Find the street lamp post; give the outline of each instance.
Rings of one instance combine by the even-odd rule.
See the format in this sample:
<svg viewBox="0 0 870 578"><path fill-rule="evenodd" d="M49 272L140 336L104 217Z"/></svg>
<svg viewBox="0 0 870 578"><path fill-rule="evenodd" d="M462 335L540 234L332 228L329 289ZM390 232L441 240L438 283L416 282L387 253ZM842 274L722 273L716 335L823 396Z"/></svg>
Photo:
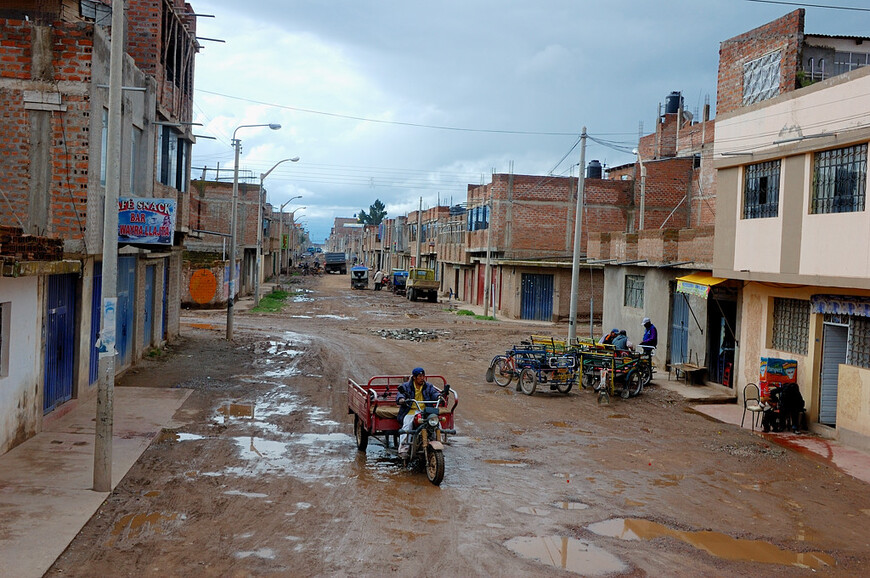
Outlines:
<svg viewBox="0 0 870 578"><path fill-rule="evenodd" d="M279 285L282 278L283 265L285 264L283 236L283 224L284 220L283 215L284 207L292 201L301 197L301 195L291 198L280 206L279 213L279 264L278 269Z"/></svg>
<svg viewBox="0 0 870 578"><path fill-rule="evenodd" d="M233 321L234 291L237 280L235 263L237 244L237 217L239 164L241 141L235 137L240 128L267 127L273 130L281 129L281 124L270 123L268 124L240 125L234 130L231 143L234 148L234 170L232 194L231 233L230 264L230 280L227 303L226 337L229 342L233 337Z"/></svg>
<svg viewBox="0 0 870 578"><path fill-rule="evenodd" d="M259 305L260 291L261 262L263 227L263 190L264 179L276 168L281 164L285 162L299 162L299 156L280 160L267 171L260 174L260 183L258 197L258 218L257 241L255 284L255 292L254 303L255 307ZM294 198L300 198L299 196Z"/></svg>

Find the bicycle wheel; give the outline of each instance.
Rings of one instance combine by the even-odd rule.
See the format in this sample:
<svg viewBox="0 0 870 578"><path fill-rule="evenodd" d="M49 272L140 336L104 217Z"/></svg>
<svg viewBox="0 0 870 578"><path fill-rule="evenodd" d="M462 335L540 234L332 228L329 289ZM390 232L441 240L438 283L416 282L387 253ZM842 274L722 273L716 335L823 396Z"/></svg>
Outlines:
<svg viewBox="0 0 870 578"><path fill-rule="evenodd" d="M509 385L513 379L514 373L510 363L507 357L498 357L493 364L493 377L496 384L502 387Z"/></svg>
<svg viewBox="0 0 870 578"><path fill-rule="evenodd" d="M642 372L638 370L632 370L625 376L624 380L623 389L621 393L623 398L633 397L639 395L643 387Z"/></svg>
<svg viewBox="0 0 870 578"><path fill-rule="evenodd" d="M638 370L640 375L640 390L636 393L640 393L645 386L648 385L651 380L652 376L652 369L650 364L642 361L638 366Z"/></svg>
<svg viewBox="0 0 870 578"><path fill-rule="evenodd" d="M530 368L524 368L519 375L519 384L522 392L528 395L532 395L535 393L537 382L536 374L534 370Z"/></svg>

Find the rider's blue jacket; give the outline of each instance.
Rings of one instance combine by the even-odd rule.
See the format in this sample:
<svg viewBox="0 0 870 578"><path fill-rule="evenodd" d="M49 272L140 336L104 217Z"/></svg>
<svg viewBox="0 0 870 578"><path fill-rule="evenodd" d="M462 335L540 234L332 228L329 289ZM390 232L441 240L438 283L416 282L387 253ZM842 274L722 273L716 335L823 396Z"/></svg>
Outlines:
<svg viewBox="0 0 870 578"><path fill-rule="evenodd" d="M398 388L396 402L398 403L405 399L414 399L414 386L412 381L402 383ZM435 401L439 399L440 394L439 390L435 388L435 386L428 382L424 382L422 390L422 396L425 401ZM417 407L413 404L409 407L405 407L400 404L399 412L397 417L400 424L412 407L416 413Z"/></svg>

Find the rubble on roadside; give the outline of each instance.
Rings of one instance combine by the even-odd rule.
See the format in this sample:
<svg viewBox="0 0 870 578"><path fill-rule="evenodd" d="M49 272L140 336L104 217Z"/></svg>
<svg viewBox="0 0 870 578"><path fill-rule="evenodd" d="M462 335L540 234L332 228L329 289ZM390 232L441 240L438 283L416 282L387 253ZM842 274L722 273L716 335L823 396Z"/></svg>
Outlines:
<svg viewBox="0 0 870 578"><path fill-rule="evenodd" d="M449 335L449 331L441 331L425 330L417 328L404 328L400 329L386 329L370 330L374 333L385 339L405 340L422 342L423 341L437 340L441 336L445 336Z"/></svg>

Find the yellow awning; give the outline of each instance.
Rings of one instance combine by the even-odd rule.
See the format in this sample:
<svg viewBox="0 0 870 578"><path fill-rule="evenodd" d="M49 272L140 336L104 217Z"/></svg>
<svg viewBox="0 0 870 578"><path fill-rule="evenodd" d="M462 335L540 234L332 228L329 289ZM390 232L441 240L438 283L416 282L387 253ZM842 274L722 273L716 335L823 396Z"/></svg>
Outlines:
<svg viewBox="0 0 870 578"><path fill-rule="evenodd" d="M677 278L677 292L695 295L703 298L707 298L711 287L726 281L728 279L714 277L708 272L698 272Z"/></svg>

